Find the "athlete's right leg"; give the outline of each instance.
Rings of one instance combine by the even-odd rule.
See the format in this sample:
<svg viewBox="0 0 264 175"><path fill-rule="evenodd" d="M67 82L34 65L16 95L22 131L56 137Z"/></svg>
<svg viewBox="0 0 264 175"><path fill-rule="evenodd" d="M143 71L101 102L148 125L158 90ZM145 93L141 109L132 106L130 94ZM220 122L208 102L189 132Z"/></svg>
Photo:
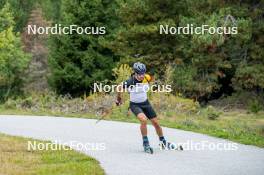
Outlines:
<svg viewBox="0 0 264 175"><path fill-rule="evenodd" d="M134 104L130 103L130 108L132 112L133 112L140 122L140 130L142 135L144 151L149 153L153 153L153 149L150 147L149 142L147 135L147 120L148 120L141 107L137 105L132 105Z"/></svg>
<svg viewBox="0 0 264 175"><path fill-rule="evenodd" d="M146 137L147 135L147 118L144 113L139 113L137 116L137 117L139 120L141 124L140 123L140 128L143 139L145 135Z"/></svg>
<svg viewBox="0 0 264 175"><path fill-rule="evenodd" d="M147 135L147 118L144 113L139 113L138 112L137 117L139 120L141 124L140 123L140 128L143 140L143 144L144 150L145 152L153 154L153 150L150 146L149 141Z"/></svg>
<svg viewBox="0 0 264 175"><path fill-rule="evenodd" d="M130 108L132 112L133 112L140 122L140 128L143 139L147 137L147 118L142 109L142 108L137 105L136 105L131 102L130 103Z"/></svg>

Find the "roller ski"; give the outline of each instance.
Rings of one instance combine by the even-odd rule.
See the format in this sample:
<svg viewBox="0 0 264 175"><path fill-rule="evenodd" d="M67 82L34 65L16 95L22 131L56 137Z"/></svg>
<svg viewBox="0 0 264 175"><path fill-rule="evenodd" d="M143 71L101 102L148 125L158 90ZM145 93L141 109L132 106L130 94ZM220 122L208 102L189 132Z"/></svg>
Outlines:
<svg viewBox="0 0 264 175"><path fill-rule="evenodd" d="M143 148L144 146L144 152L151 154L153 154L153 148L148 145L144 145Z"/></svg>
<svg viewBox="0 0 264 175"><path fill-rule="evenodd" d="M183 151L183 149L182 145L177 145L177 146L174 144L169 142L163 141L161 142L160 143L160 148L163 150L176 150Z"/></svg>

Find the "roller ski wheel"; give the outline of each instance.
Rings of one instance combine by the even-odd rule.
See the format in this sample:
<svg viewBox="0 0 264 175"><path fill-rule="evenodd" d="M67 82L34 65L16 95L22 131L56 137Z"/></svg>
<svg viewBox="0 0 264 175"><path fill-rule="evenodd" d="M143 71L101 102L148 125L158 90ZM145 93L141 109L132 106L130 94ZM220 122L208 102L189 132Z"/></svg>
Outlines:
<svg viewBox="0 0 264 175"><path fill-rule="evenodd" d="M155 153L153 152L153 148L149 146L144 146L144 152L151 154Z"/></svg>
<svg viewBox="0 0 264 175"><path fill-rule="evenodd" d="M176 145L169 142L164 143L166 144L162 143L160 143L161 149L166 150L176 150L183 151L183 146L181 145L177 145L176 147Z"/></svg>
<svg viewBox="0 0 264 175"><path fill-rule="evenodd" d="M182 145L179 145L177 148L177 150L182 151L184 150Z"/></svg>

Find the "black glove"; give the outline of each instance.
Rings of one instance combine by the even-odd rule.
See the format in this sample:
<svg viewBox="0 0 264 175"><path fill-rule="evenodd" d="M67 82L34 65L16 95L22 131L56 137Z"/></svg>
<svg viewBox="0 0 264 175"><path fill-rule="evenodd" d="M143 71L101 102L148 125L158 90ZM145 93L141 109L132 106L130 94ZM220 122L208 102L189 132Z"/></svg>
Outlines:
<svg viewBox="0 0 264 175"><path fill-rule="evenodd" d="M120 106L122 104L122 100L121 97L117 97L116 104L118 106Z"/></svg>

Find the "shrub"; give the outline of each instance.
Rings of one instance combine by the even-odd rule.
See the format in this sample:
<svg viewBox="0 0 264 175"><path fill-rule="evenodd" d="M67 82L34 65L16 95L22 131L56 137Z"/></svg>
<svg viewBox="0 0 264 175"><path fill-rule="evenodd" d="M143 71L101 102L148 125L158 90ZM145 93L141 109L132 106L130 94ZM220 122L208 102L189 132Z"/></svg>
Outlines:
<svg viewBox="0 0 264 175"><path fill-rule="evenodd" d="M129 65L125 64L121 64L120 66L113 69L113 74L115 78L116 83L120 83L124 81L129 78L129 75L130 77L132 73L132 69Z"/></svg>
<svg viewBox="0 0 264 175"><path fill-rule="evenodd" d="M28 98L22 100L21 105L22 108L31 108L32 107L34 103L33 102L33 98L32 97L28 97Z"/></svg>
<svg viewBox="0 0 264 175"><path fill-rule="evenodd" d="M206 109L206 114L208 119L211 120L215 120L220 117L220 112L219 112L212 106L208 106Z"/></svg>
<svg viewBox="0 0 264 175"><path fill-rule="evenodd" d="M255 99L254 99L250 101L248 107L249 111L254 112L252 113L257 113L262 110L262 105L259 100Z"/></svg>
<svg viewBox="0 0 264 175"><path fill-rule="evenodd" d="M11 99L8 99L4 104L4 108L9 109L15 109L16 107L16 101Z"/></svg>

